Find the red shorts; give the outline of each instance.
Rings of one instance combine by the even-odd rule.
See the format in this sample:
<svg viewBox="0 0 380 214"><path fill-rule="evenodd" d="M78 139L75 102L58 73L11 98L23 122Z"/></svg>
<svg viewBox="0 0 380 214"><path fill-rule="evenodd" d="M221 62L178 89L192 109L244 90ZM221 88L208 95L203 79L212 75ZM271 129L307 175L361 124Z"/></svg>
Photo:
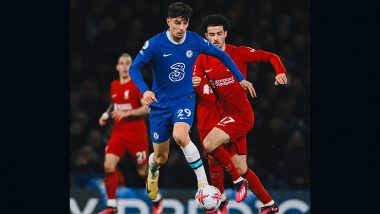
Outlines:
<svg viewBox="0 0 380 214"><path fill-rule="evenodd" d="M148 163L148 138L147 133L143 133L139 134L138 135L134 134L135 137L127 136L125 134L121 134L118 132L113 132L106 148L106 153L111 153L116 155L120 157L121 158L124 156L126 151L131 157L135 162L138 165L144 165Z"/></svg>
<svg viewBox="0 0 380 214"><path fill-rule="evenodd" d="M229 135L231 143L232 142L239 142L240 138L244 137L245 138L247 134L253 127L254 123L254 119L253 112L251 111L242 111L237 113L225 115L223 119L219 121L215 127L216 127L222 130Z"/></svg>

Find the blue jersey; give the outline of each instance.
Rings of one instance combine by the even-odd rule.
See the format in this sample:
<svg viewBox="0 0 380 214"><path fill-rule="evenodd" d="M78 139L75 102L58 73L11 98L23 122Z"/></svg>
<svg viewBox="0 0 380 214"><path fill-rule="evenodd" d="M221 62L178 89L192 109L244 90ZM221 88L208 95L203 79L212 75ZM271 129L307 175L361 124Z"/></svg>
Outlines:
<svg viewBox="0 0 380 214"><path fill-rule="evenodd" d="M151 62L153 77L153 81L152 90L155 94L158 103L155 102L150 105L161 108L172 107L189 99L194 99L194 91L192 83L192 67L198 55L202 53L214 56L220 59L223 63L232 72L239 82L244 78L232 60L225 52L211 44L194 32L186 31L182 40L178 43L171 39L169 31L165 31L147 40L132 64L129 71L131 78L142 93L150 90L144 81L139 70L146 64Z"/></svg>

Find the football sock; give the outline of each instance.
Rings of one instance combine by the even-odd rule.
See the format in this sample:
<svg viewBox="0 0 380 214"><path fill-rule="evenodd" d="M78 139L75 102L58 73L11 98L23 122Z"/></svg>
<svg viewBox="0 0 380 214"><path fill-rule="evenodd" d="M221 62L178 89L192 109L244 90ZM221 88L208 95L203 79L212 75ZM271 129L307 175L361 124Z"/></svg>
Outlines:
<svg viewBox="0 0 380 214"><path fill-rule="evenodd" d="M230 157L228 153L223 147L224 146L220 146L210 153L210 154L223 168L231 177L234 183L236 183L244 179L239 175L239 174L237 170L233 164Z"/></svg>
<svg viewBox="0 0 380 214"><path fill-rule="evenodd" d="M109 199L107 202L107 206L112 207L117 207L116 200L117 199Z"/></svg>
<svg viewBox="0 0 380 214"><path fill-rule="evenodd" d="M151 201L154 202L159 202L157 201L161 200L162 197L160 193L158 193L156 198L153 200Z"/></svg>
<svg viewBox="0 0 380 214"><path fill-rule="evenodd" d="M264 206L270 206L274 204L274 201L272 199L271 201L263 205Z"/></svg>
<svg viewBox="0 0 380 214"><path fill-rule="evenodd" d="M190 143L185 147L181 147L181 149L182 149L186 159L190 166L194 171L196 175L198 183L198 186L201 186L208 185L207 177L202 160L200 156L200 154L197 148L194 144L194 143L190 141Z"/></svg>
<svg viewBox="0 0 380 214"><path fill-rule="evenodd" d="M154 159L154 153L151 153L149 157L149 169L151 173L155 176L157 176L159 174L159 170L160 166L155 163L153 157Z"/></svg>
<svg viewBox="0 0 380 214"><path fill-rule="evenodd" d="M243 173L243 176L248 182L249 189L252 191L263 204L267 204L271 202L272 200L271 196L268 193L263 186L259 179L256 175L252 170L248 169L244 175Z"/></svg>
<svg viewBox="0 0 380 214"><path fill-rule="evenodd" d="M108 205L111 206L116 207L116 202L115 198L116 198L117 180L117 174L114 172L110 172L112 173L107 173L106 172L104 182L105 180L105 185L108 201L107 203L111 203L113 205ZM115 202L112 202L113 199Z"/></svg>
<svg viewBox="0 0 380 214"><path fill-rule="evenodd" d="M224 173L223 169L215 159L209 156L208 161L209 159L209 170L211 185L216 186L214 187L218 188L221 193L224 193Z"/></svg>

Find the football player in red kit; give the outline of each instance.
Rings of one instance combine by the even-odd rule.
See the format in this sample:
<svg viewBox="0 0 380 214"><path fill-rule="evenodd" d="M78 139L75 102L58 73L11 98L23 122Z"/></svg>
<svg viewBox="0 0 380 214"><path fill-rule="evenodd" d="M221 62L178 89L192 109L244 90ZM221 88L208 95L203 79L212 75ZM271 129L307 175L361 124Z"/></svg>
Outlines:
<svg viewBox="0 0 380 214"><path fill-rule="evenodd" d="M105 185L108 199L106 209L98 214L112 214L117 213L116 191L117 187L117 175L115 171L117 165L120 160L127 152L135 162L138 174L144 179L146 179L148 166L148 142L147 127L145 121L145 115L149 114L149 107L142 100L143 96L131 79L129 75L129 68L132 62L132 57L128 54L124 53L119 57L116 69L119 74L119 79L112 81L111 88L112 103L105 113L103 113L99 120L99 125L104 126L107 120L111 115L114 120L114 125L112 131L105 153L105 160L104 164L105 174ZM153 202L153 213L162 213L162 197L159 201ZM112 106L114 110L111 112Z"/></svg>
<svg viewBox="0 0 380 214"><path fill-rule="evenodd" d="M205 143L206 135L215 127L226 134L233 143L222 144L231 157L233 163L240 175L247 179L250 190L254 193L264 205L261 209L261 214L278 213L278 208L261 183L259 179L252 170L248 169L246 161L247 147L245 135L249 132L247 131L242 136L241 131L245 132L246 128L239 129L236 125L239 119L245 124L251 115L247 109L246 101L232 95L232 91L228 85L233 84L235 80L230 78L228 70L221 65L219 61L212 57L204 55L200 55L194 65L194 75L193 82L195 87L198 97L197 113L199 134L202 142ZM245 77L247 77L247 63L252 62L270 62L276 71L275 81L275 85L287 83L286 70L278 56L273 53L242 46L238 47L224 43L230 26L229 21L224 17L220 15L209 15L202 20L202 28L208 41L225 51L229 54ZM224 176L223 169L218 162L208 155L211 184L217 187L222 193L224 192ZM221 206L219 208L218 213L227 213L227 208L228 198L223 194ZM243 121L243 115L238 111L247 112L247 116ZM253 113L251 109L252 115L252 127L253 125ZM215 97L213 87L218 98ZM208 79L211 83L210 87ZM235 109L231 108L235 105ZM212 147L207 149L214 149Z"/></svg>

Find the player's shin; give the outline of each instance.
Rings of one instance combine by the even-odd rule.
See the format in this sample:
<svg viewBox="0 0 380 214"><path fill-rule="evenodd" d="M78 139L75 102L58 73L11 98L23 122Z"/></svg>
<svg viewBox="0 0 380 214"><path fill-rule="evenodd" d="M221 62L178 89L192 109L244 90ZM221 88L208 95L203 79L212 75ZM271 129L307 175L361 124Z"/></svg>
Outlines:
<svg viewBox="0 0 380 214"><path fill-rule="evenodd" d="M106 173L104 181L105 181L105 184L108 201L107 202L107 206L114 207L116 207L116 198L117 180L117 176L115 172L110 172L112 173Z"/></svg>
<svg viewBox="0 0 380 214"><path fill-rule="evenodd" d="M217 148L209 153L223 168L231 177L234 183L237 183L244 179L239 175L239 174L235 166L234 166L228 153L222 146L220 146Z"/></svg>
<svg viewBox="0 0 380 214"><path fill-rule="evenodd" d="M190 141L190 143L185 147L181 147L181 149L182 149L187 161L192 169L193 169L196 175L198 183L198 187L202 187L208 185L207 177L202 160L200 156L199 150L197 148L194 144L194 143Z"/></svg>
<svg viewBox="0 0 380 214"><path fill-rule="evenodd" d="M249 189L254 193L257 197L264 205L266 204L271 205L274 203L271 197L265 189L259 179L256 175L252 170L248 169L245 174L242 175L248 182ZM273 202L272 204L267 204L271 202Z"/></svg>
<svg viewBox="0 0 380 214"><path fill-rule="evenodd" d="M155 176L156 176L160 173L159 172L160 165L157 165L154 161L154 153L151 153L149 157L149 171Z"/></svg>

